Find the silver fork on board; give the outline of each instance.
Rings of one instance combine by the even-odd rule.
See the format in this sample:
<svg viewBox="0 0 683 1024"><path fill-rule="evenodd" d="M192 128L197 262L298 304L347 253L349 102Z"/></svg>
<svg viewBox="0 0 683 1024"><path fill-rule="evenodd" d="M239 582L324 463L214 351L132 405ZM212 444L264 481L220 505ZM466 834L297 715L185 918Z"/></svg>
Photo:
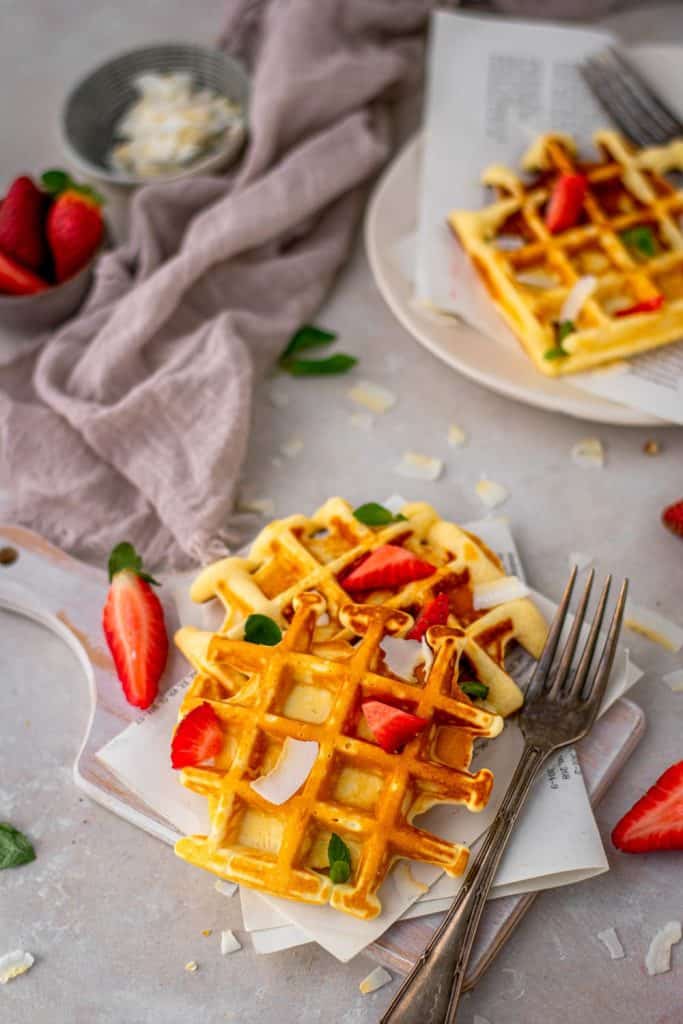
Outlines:
<svg viewBox="0 0 683 1024"><path fill-rule="evenodd" d="M610 47L586 59L580 69L586 83L619 128L634 142L641 147L663 144L677 137L683 137L683 123L655 92L623 54L616 47Z"/></svg>
<svg viewBox="0 0 683 1024"><path fill-rule="evenodd" d="M554 752L579 740L590 730L596 718L607 686L620 632L629 581L624 579L595 670L591 671L610 590L611 576L607 576L579 662L574 668L574 659L593 584L594 572L590 573L571 628L559 653L558 646L566 619L577 573L574 567L547 637L546 643L528 687L519 722L525 743L522 755L499 810L452 906L444 920L382 1018L379 1024L454 1024L467 966L481 915L499 863L526 797L545 762Z"/></svg>

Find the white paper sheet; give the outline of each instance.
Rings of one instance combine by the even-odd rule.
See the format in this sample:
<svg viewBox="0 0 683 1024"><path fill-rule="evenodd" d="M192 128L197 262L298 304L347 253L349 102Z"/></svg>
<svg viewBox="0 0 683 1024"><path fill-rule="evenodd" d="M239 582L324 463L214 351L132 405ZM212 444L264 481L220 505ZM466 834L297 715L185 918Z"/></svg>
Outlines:
<svg viewBox="0 0 683 1024"><path fill-rule="evenodd" d="M498 896L513 891L531 891L590 877L608 868L579 768L569 751L561 753L565 764L551 764L537 786L500 869ZM433 888L425 895L418 891L406 871L393 870L380 892L384 912L372 922L362 922L326 907L312 907L241 890L245 927L253 933L255 949L260 952L271 952L314 939L341 960L348 960L381 935L400 915L433 913L449 900L460 882L446 878L437 868L422 864L412 864L411 869L414 879ZM207 833L206 801L181 786L169 763L169 742L187 679L175 686L156 708L109 743L97 755L119 778L182 833ZM488 807L478 816L460 808L437 807L421 818L421 824L452 840L474 844L491 822L521 750L519 728L509 723L501 737L480 746L474 764L487 765L497 778ZM501 517L482 520L467 526L500 554L508 574L525 575L506 520ZM607 701L611 703L640 676L623 651L613 674ZM532 595L548 619L553 615L554 605L541 596ZM213 610L209 608L201 612L203 623Z"/></svg>
<svg viewBox="0 0 683 1024"><path fill-rule="evenodd" d="M536 22L520 22L442 12L433 15L419 200L415 273L416 301L426 308L458 314L498 344L518 349L518 342L489 299L485 287L446 224L452 208L479 209L486 202L480 174L488 164L499 163L515 169L531 141L545 131L563 131L575 136L585 154L593 152L591 133L611 123L582 80L576 64L585 57L615 41L608 33ZM580 388L638 408L673 422L683 423L683 345L673 345L639 356L608 374L601 370L572 376L571 383ZM404 252L395 257L403 262Z"/></svg>

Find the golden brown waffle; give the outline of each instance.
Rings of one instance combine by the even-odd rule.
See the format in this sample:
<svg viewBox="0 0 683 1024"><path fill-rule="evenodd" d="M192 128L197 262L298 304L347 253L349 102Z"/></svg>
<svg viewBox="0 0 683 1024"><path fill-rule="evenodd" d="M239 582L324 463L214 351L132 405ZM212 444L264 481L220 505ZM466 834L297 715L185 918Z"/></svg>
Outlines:
<svg viewBox="0 0 683 1024"><path fill-rule="evenodd" d="M207 652L212 664L243 675L243 684L229 700L209 698L224 730L224 744L213 765L184 769L181 781L192 790L208 798L211 824L210 835L182 838L175 849L181 857L220 876L270 894L314 904L329 904L364 920L380 913L379 889L393 862L399 857L434 864L457 876L465 870L468 848L445 841L415 826L412 820L435 804L457 804L479 812L488 801L494 777L485 769L469 774L474 738L498 735L503 720L474 705L458 687L459 668L465 652L471 652L472 642L461 630L434 626L426 635L435 657L422 682L406 683L386 673L380 645L385 635L404 635L413 623L409 614L386 606L347 604L340 612L340 622L351 637L345 660L331 661L313 653L317 620L328 611L323 596L306 592L296 599L293 618L281 642L271 648L215 635ZM316 760L300 789L280 806L270 803L249 785L276 765L286 737L319 743ZM428 720L429 725L398 753L387 753L376 744L362 716L361 703L367 699L381 699ZM342 838L351 852L351 877L347 883L334 885L328 876L327 845L333 832ZM478 674L493 681L499 667L482 652L478 652ZM207 699L205 694L190 691L183 702L181 718ZM439 754L440 733L449 729L449 768ZM456 765L454 735L459 739Z"/></svg>
<svg viewBox="0 0 683 1024"><path fill-rule="evenodd" d="M472 587L504 576L500 560L480 541L455 525L441 520L433 508L425 503L406 504L401 511L407 520L379 528L367 527L354 517L351 506L340 498L329 499L311 518L297 515L269 524L256 539L247 558L227 558L204 569L191 588L192 599L201 603L218 597L227 612L221 631L230 637L241 637L245 618L255 612L269 615L285 628L292 616L294 600L305 591L315 590L324 596L328 608L314 632L318 651L331 658L344 655L344 643L351 635L341 619L342 609L355 598L343 586L343 575L366 554L384 543L399 544L438 568L432 576L389 590L375 590L363 595L365 603L403 609L414 617L437 593L448 592L451 611L448 624L463 628L496 663L499 671L488 698L499 714L508 715L522 704L522 694L504 670L505 648L514 638L533 656L538 658L546 637L546 624L533 603L526 599L509 602L484 613L473 610ZM212 634L184 627L175 640L199 673L198 688L204 692L207 678L219 696L230 696L240 683L224 665L215 665L206 657Z"/></svg>
<svg viewBox="0 0 683 1024"><path fill-rule="evenodd" d="M496 190L497 198L489 207L476 211L454 211L449 218L451 227L470 256L493 301L541 372L554 376L581 371L680 339L683 335L683 194L664 176L668 171L683 170L683 139L665 146L638 150L615 132L603 131L593 136L602 160L592 163L578 159L572 139L562 135L541 136L523 161L524 170L537 172L530 183L504 167L490 167L482 180ZM551 235L544 222L544 210L556 178L562 174L584 174L588 186L581 216L575 226ZM563 303L578 279L591 275L598 279L597 288L578 314L575 332L567 336L562 345L568 355L558 358L546 357L556 347L556 327ZM627 244L624 232L643 227L650 228L655 241L655 253L649 256ZM617 312L662 295L663 305L655 311L618 316Z"/></svg>

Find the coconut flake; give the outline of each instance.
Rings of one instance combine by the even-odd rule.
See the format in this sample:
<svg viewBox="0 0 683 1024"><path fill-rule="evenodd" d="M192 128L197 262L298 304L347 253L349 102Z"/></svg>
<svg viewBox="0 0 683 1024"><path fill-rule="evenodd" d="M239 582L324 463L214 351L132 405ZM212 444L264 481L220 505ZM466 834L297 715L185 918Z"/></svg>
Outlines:
<svg viewBox="0 0 683 1024"><path fill-rule="evenodd" d="M319 626L325 626L330 624L330 617L327 612L323 612L317 617L316 624Z"/></svg>
<svg viewBox="0 0 683 1024"><path fill-rule="evenodd" d="M593 293L597 286L597 280L593 275L588 275L578 279L569 292L561 308L559 316L559 321L575 321L587 300Z"/></svg>
<svg viewBox="0 0 683 1024"><path fill-rule="evenodd" d="M426 481L435 481L440 477L443 471L443 463L440 459L411 451L407 451L402 454L401 462L395 467L395 471L398 475L408 478Z"/></svg>
<svg viewBox="0 0 683 1024"><path fill-rule="evenodd" d="M293 459L304 449L304 441L300 438L294 437L280 446L281 453L288 458Z"/></svg>
<svg viewBox="0 0 683 1024"><path fill-rule="evenodd" d="M355 403L369 409L372 413L383 414L396 404L396 396L389 390L367 381L361 381L347 392L348 397Z"/></svg>
<svg viewBox="0 0 683 1024"><path fill-rule="evenodd" d="M268 395L271 404L278 409L286 408L289 404L289 394L283 390L281 384L276 382L272 384L269 390Z"/></svg>
<svg viewBox="0 0 683 1024"><path fill-rule="evenodd" d="M529 593L529 589L517 576L513 575L478 584L473 587L473 606L475 610L482 610L494 607L498 605L526 597Z"/></svg>
<svg viewBox="0 0 683 1024"><path fill-rule="evenodd" d="M543 290L549 290L558 286L559 282L557 277L541 271L528 271L516 275L516 281L524 285Z"/></svg>
<svg viewBox="0 0 683 1024"><path fill-rule="evenodd" d="M666 618L656 611L627 601L624 617L624 625L631 630L674 653L678 652L683 645L683 629Z"/></svg>
<svg viewBox="0 0 683 1024"><path fill-rule="evenodd" d="M229 928L221 931L220 951L222 955L227 955L238 951L242 949L241 944L234 934Z"/></svg>
<svg viewBox="0 0 683 1024"><path fill-rule="evenodd" d="M245 511L256 513L262 516L266 517L274 515L275 509L275 504L273 499L269 497L262 498L244 499L240 500L240 508Z"/></svg>
<svg viewBox="0 0 683 1024"><path fill-rule="evenodd" d="M645 964L648 975L652 976L668 972L671 968L671 947L681 941L682 935L681 921L670 921L657 932L652 940L645 959Z"/></svg>
<svg viewBox="0 0 683 1024"><path fill-rule="evenodd" d="M405 498L400 495L393 494L384 503L385 507L395 515L399 514L402 510L406 503Z"/></svg>
<svg viewBox="0 0 683 1024"><path fill-rule="evenodd" d="M622 959L625 955L623 947L613 926L607 929L598 933L597 937L608 951L612 960Z"/></svg>
<svg viewBox="0 0 683 1024"><path fill-rule="evenodd" d="M364 995L372 993L376 991L388 983L392 980L392 976L383 966L378 966L365 978L360 982L359 987L360 992Z"/></svg>
<svg viewBox="0 0 683 1024"><path fill-rule="evenodd" d="M193 973L197 972L199 966L197 962L193 960L186 962L184 970L188 972Z"/></svg>
<svg viewBox="0 0 683 1024"><path fill-rule="evenodd" d="M525 241L522 236L508 235L499 235L494 240L494 247L500 251L508 252L517 250L525 246Z"/></svg>
<svg viewBox="0 0 683 1024"><path fill-rule="evenodd" d="M683 692L683 668L666 674L663 677L664 683L675 693Z"/></svg>
<svg viewBox="0 0 683 1024"><path fill-rule="evenodd" d="M368 432L373 429L375 420L373 416L368 412L357 412L349 415L349 422L356 428Z"/></svg>
<svg viewBox="0 0 683 1024"><path fill-rule="evenodd" d="M483 504L490 508L494 508L502 504L508 499L509 493L505 487L497 483L486 478L482 478L477 484L475 488L476 493Z"/></svg>
<svg viewBox="0 0 683 1024"><path fill-rule="evenodd" d="M448 442L449 446L456 448L464 446L466 442L467 438L466 432L456 424L450 424L448 432Z"/></svg>
<svg viewBox="0 0 683 1024"><path fill-rule="evenodd" d="M425 652L421 641L409 639L385 636L379 646L384 653L387 668L393 673L401 678L409 681L414 679L417 666L425 661Z"/></svg>
<svg viewBox="0 0 683 1024"><path fill-rule="evenodd" d="M582 571L591 565L593 558L592 556L581 552L571 552L568 559L570 569L572 569L575 565L578 571Z"/></svg>
<svg viewBox="0 0 683 1024"><path fill-rule="evenodd" d="M15 950L0 957L0 984L5 984L30 970L34 963L34 957L29 953L22 950Z"/></svg>
<svg viewBox="0 0 683 1024"><path fill-rule="evenodd" d="M271 771L250 783L252 789L272 804L280 805L287 801L305 782L318 755L319 745L316 741L301 741L286 736L279 759Z"/></svg>
<svg viewBox="0 0 683 1024"><path fill-rule="evenodd" d="M578 465L583 467L600 468L604 467L604 449L600 440L596 438L587 438L581 440L575 444L571 450L571 456L573 461Z"/></svg>
<svg viewBox="0 0 683 1024"><path fill-rule="evenodd" d="M216 891L227 897L233 897L238 888L237 884L220 879L219 879L213 884Z"/></svg>

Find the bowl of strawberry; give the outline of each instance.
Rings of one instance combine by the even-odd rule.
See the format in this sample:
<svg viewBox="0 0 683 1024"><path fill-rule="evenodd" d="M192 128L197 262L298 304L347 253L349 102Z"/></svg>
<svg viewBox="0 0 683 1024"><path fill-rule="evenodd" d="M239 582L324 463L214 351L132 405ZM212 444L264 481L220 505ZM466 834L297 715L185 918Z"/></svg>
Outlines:
<svg viewBox="0 0 683 1024"><path fill-rule="evenodd" d="M21 331L33 331L53 327L65 320L80 306L91 284L94 264L103 243L105 232L101 197L89 186L75 183L64 170L48 170L37 181L27 175L21 175L12 182L0 204L0 324Z"/></svg>

